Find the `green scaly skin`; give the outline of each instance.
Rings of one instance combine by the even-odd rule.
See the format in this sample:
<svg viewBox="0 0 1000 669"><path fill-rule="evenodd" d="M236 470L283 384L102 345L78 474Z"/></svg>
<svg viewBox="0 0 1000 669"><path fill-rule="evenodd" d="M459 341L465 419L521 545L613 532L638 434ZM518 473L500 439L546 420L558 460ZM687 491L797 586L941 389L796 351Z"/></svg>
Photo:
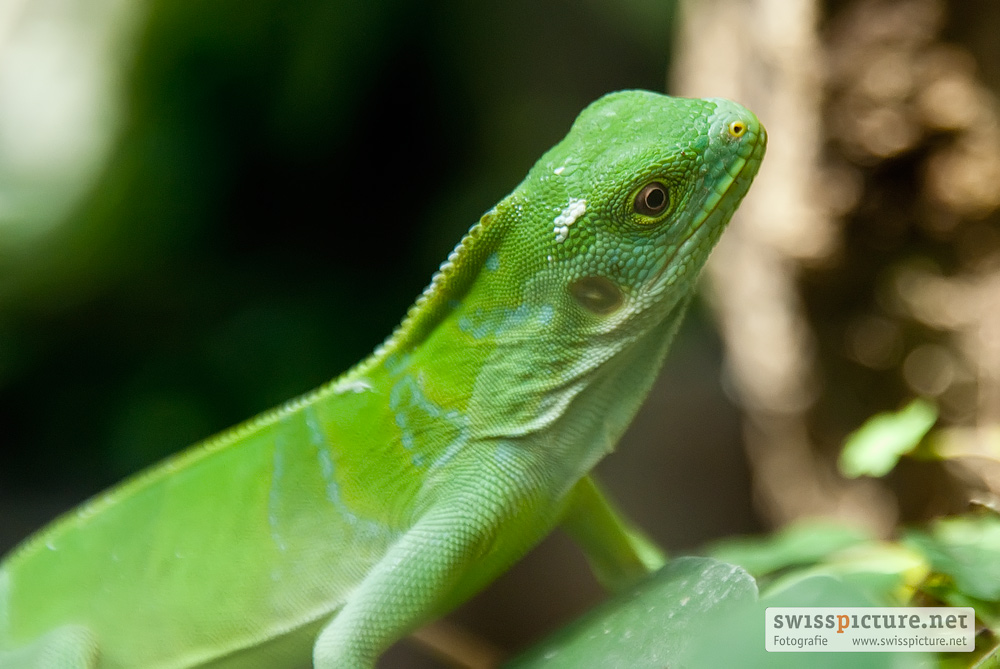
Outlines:
<svg viewBox="0 0 1000 669"><path fill-rule="evenodd" d="M662 554L617 514L587 474L613 448L653 383L694 287L697 274L760 167L767 134L751 112L724 99L690 100L631 90L606 96L583 111L564 140L543 156L520 185L470 229L395 332L373 355L330 384L177 455L82 505L24 542L0 564L0 667L114 668L125 667L289 667L312 663L318 669L367 668L395 640L467 599L523 555L559 522L586 550L599 579L616 589L662 565Z"/></svg>

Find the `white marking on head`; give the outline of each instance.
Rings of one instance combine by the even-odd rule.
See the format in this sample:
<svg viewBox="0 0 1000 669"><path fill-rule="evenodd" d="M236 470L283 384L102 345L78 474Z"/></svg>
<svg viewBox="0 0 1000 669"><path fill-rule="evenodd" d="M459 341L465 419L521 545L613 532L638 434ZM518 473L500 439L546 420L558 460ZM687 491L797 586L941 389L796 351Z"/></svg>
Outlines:
<svg viewBox="0 0 1000 669"><path fill-rule="evenodd" d="M577 221L586 211L586 199L571 198L565 208L557 215L553 221L554 231L556 242L560 243L566 239L568 235L569 227Z"/></svg>

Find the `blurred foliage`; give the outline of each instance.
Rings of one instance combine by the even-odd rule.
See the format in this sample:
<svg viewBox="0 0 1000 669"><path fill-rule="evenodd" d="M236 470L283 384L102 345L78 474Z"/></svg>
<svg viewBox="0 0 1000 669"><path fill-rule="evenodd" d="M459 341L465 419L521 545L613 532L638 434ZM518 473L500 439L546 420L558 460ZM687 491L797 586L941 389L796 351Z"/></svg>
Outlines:
<svg viewBox="0 0 1000 669"><path fill-rule="evenodd" d="M939 659L944 666L968 667L1000 662L1000 511L983 506L977 512L935 519L924 526L898 529L896 536L885 541L856 528L825 520L803 521L765 538L731 538L716 543L707 550L712 557L745 567L757 580L765 602L770 596L785 595L802 581L818 577L834 579L842 588L832 591L843 595L843 587L865 595L869 606L966 606L974 608L979 623L974 654L941 654ZM874 416L850 436L841 454L841 464L853 475L887 475L904 453L918 458L943 457L933 451L933 444L944 443L934 434L926 435L936 418L932 405L916 399L900 412ZM835 599L824 599L818 604L794 603L790 606L833 605ZM928 446L919 451L922 439Z"/></svg>
<svg viewBox="0 0 1000 669"><path fill-rule="evenodd" d="M995 662L1000 658L1000 581L997 570L1000 563L1000 516L990 510L975 514L941 519L924 528L906 529L897 540L887 541L858 536L855 528L839 527L826 522L806 522L786 529L771 539L729 539L711 548L709 554L745 567L756 577L762 591L762 603L779 596L788 606L822 606L845 605L837 599L852 591L864 596L866 606L973 606L977 616L976 652L939 654L939 661L948 666L972 667L988 659ZM804 582L817 578L826 578L837 584L827 596L810 602L790 595Z"/></svg>
<svg viewBox="0 0 1000 669"><path fill-rule="evenodd" d="M899 412L879 414L869 419L861 428L849 435L840 456L839 467L844 476L855 478L862 475L881 476L891 471L901 456L914 450L933 425L937 418L936 408L926 400L916 399Z"/></svg>
<svg viewBox="0 0 1000 669"><path fill-rule="evenodd" d="M734 666L762 668L812 666L918 667L937 666L961 667L990 666L1000 658L1000 581L997 571L1000 560L1000 515L988 513L940 520L927 529L909 529L900 541L881 541L850 528L823 521L797 524L770 538L730 539L710 549L713 559L679 558L638 586L592 610L511 662L510 667L645 667L680 666L703 667ZM977 614L976 650L971 653L767 653L759 633L767 607L922 606L972 606Z"/></svg>

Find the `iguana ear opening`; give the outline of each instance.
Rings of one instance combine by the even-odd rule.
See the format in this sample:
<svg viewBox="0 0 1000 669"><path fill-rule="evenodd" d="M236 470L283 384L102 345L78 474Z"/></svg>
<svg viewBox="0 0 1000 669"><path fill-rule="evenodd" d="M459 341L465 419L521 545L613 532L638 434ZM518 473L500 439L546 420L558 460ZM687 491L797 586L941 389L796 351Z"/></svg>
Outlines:
<svg viewBox="0 0 1000 669"><path fill-rule="evenodd" d="M609 279L602 276L588 276L576 280L569 284L568 289L570 294L576 302L589 312L602 316L610 315L618 310L624 302L624 296L619 286Z"/></svg>

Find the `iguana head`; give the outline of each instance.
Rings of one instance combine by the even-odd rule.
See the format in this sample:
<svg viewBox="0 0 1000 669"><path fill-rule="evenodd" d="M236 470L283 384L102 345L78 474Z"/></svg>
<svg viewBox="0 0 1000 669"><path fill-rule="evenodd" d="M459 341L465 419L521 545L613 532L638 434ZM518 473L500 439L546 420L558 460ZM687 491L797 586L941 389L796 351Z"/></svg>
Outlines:
<svg viewBox="0 0 1000 669"><path fill-rule="evenodd" d="M455 271L467 270L468 292L449 320L455 327L450 336L465 342L478 370L470 400L470 412L483 417L484 436L503 437L538 434L559 421L577 431L580 448L603 453L616 441L648 391L692 293L696 276L757 172L765 150L766 134L758 119L744 107L724 99L682 99L641 91L626 91L605 96L582 112L565 138L542 157L516 189L484 217L455 257Z"/></svg>
<svg viewBox="0 0 1000 669"><path fill-rule="evenodd" d="M461 439L506 439L541 433L559 443L557 423L570 426L580 448L601 454L616 441L648 391L694 287L694 279L760 167L766 144L765 130L753 114L738 104L722 99L682 99L641 91L627 91L604 96L582 112L565 138L543 156L515 190L485 215L452 253L399 328L374 357L372 365L383 359L401 376L412 367L423 370L426 388L436 388L460 409L467 430ZM579 468L593 465L594 458L573 457Z"/></svg>
<svg viewBox="0 0 1000 669"><path fill-rule="evenodd" d="M538 297L562 305L562 311L584 323L631 319L643 313L661 318L692 291L692 283L733 212L742 200L759 168L766 145L766 131L750 110L724 99L679 99L642 91L626 91L605 96L583 110L565 138L541 158L515 192L498 209L518 218L517 231L506 244L523 264L521 272L541 278Z"/></svg>

